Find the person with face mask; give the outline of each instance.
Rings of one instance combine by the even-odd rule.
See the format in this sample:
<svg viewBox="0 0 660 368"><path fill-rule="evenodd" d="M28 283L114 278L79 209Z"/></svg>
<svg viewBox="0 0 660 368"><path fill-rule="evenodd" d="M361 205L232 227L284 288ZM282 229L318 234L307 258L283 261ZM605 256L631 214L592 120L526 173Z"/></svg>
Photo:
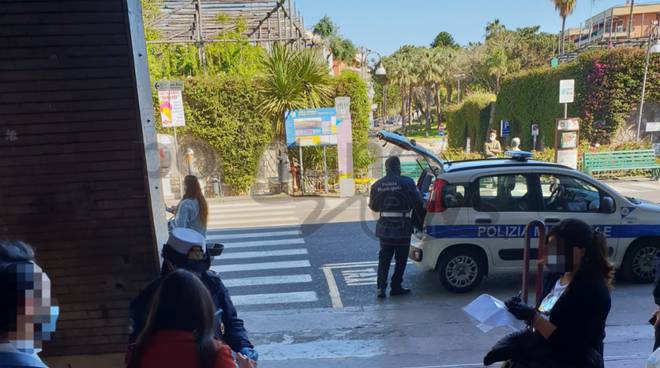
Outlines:
<svg viewBox="0 0 660 368"><path fill-rule="evenodd" d="M497 139L497 132L494 130L490 130L488 137L487 142L484 143L484 158L495 158L502 153L501 143Z"/></svg>
<svg viewBox="0 0 660 368"><path fill-rule="evenodd" d="M46 274L34 261L34 252L30 246L24 243L16 241L0 242L0 311L0 367L25 368L48 368L37 355L41 350L42 342L49 340L55 329L56 321L59 315L59 307L55 306L51 297L50 280Z"/></svg>
<svg viewBox="0 0 660 368"><path fill-rule="evenodd" d="M376 225L376 235L380 240L380 246L377 281L377 298L386 298L387 280L390 266L393 256L395 259L395 269L391 281L391 296L409 294L411 289L404 288L402 284L410 246L411 236L413 232L414 223L423 223L424 212L422 196L413 180L408 177L401 176L401 165L398 157L394 156L386 160L387 175L374 183L371 188L369 206L372 211L379 212L379 219Z"/></svg>
<svg viewBox="0 0 660 368"><path fill-rule="evenodd" d="M249 340L242 320L238 318L236 309L232 302L228 291L217 273L210 270L211 258L205 251L206 245L204 236L194 230L183 228L174 228L170 233L169 238L162 251L163 262L160 277L152 282L129 304L129 316L131 323L130 343L135 342L145 326L148 313L151 302L163 278L177 269L184 269L197 275L207 288L210 293L216 308L216 324L214 330L216 338L226 343L234 351L243 355L256 362L258 358L258 354Z"/></svg>
<svg viewBox="0 0 660 368"><path fill-rule="evenodd" d="M567 218L551 229L547 238L547 255L542 261L548 274L541 303L536 307L530 306L522 302L519 297L510 298L505 304L508 310L518 319L527 323L530 327L530 335L519 334L518 352L509 363L508 367L589 368L602 368L606 320L611 307L611 292L614 269L607 258L608 253L605 237L583 221ZM487 356L484 363L491 363L495 362Z"/></svg>

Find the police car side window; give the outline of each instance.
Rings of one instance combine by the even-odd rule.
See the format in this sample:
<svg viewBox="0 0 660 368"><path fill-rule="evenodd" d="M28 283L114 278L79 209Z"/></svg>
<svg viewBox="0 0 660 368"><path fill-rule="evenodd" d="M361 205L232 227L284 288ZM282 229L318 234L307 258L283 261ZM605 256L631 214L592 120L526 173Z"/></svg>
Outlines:
<svg viewBox="0 0 660 368"><path fill-rule="evenodd" d="M447 184L443 190L443 200L445 208L457 208L464 207L466 203L466 192L467 184Z"/></svg>
<svg viewBox="0 0 660 368"><path fill-rule="evenodd" d="M600 191L588 183L574 177L559 175L541 175L541 185L543 196L544 210L554 212L599 212L600 204Z"/></svg>
<svg viewBox="0 0 660 368"><path fill-rule="evenodd" d="M530 196L528 193L528 184L527 177L523 175L513 175L504 175L484 177L478 179L477 195L475 197L475 209L479 211L488 212L517 212L530 210Z"/></svg>

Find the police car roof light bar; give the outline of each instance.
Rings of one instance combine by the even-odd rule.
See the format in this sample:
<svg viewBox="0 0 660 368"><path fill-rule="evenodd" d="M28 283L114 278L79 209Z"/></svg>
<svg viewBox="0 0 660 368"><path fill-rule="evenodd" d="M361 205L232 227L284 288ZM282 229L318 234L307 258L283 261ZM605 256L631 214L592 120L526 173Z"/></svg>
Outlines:
<svg viewBox="0 0 660 368"><path fill-rule="evenodd" d="M517 161L521 161L523 162L528 160L532 158L533 157L533 153L526 151L505 151L505 156Z"/></svg>

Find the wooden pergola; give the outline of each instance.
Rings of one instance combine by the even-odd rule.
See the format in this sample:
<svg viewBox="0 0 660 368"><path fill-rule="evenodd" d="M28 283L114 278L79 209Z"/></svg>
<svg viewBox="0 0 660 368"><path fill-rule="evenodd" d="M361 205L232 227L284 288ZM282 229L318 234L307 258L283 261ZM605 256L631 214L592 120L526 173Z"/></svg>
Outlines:
<svg viewBox="0 0 660 368"><path fill-rule="evenodd" d="M165 43L179 44L184 43L193 43L198 47L200 62L205 65L204 44L216 42L235 42L244 40L232 39L222 35L236 28L237 22L240 18L245 22L246 26L243 36L256 45L260 45L268 49L276 42L287 43L299 48L308 47L314 44L314 36L304 28L304 21L293 0L163 0L160 14L146 25L156 29L160 36L158 40L147 41L152 44Z"/></svg>

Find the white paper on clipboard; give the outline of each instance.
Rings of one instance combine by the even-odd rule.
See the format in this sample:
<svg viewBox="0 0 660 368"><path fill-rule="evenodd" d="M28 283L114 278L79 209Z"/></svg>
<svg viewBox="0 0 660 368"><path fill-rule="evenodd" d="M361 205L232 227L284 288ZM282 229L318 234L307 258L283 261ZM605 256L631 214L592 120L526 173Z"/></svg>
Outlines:
<svg viewBox="0 0 660 368"><path fill-rule="evenodd" d="M526 325L521 321L517 320L506 308L503 302L487 294L483 294L462 309L464 312L475 324L482 332L486 333L497 327L504 327L514 331L522 330Z"/></svg>

